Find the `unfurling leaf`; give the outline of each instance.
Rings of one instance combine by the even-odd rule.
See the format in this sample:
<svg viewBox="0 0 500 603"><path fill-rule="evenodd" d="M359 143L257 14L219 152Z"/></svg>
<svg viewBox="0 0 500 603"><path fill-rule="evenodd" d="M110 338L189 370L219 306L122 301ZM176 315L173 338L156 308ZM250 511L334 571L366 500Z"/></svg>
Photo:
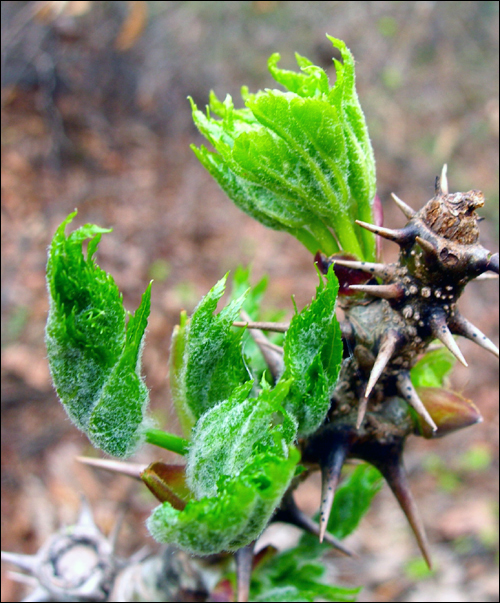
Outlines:
<svg viewBox="0 0 500 603"><path fill-rule="evenodd" d="M222 476L237 476L259 449L269 451L275 449L277 454L281 454L284 446L289 445L296 438L297 424L286 412L281 405L290 388L290 382L281 381L272 391L267 384L257 398L247 398L253 384L250 382L236 389L230 398L211 409L200 418L193 431L188 462L188 483L199 499L205 496L215 496L218 490L218 482Z"/></svg>
<svg viewBox="0 0 500 603"><path fill-rule="evenodd" d="M235 550L252 542L264 530L290 483L300 457L299 452L291 444L296 438L297 424L282 406L291 382L283 380L272 390L263 379L262 389L257 398L247 398L253 386L252 380L237 387L228 399L217 404L200 417L193 429L186 474L188 487L198 499L189 502L185 508L176 510L170 500L155 510L147 523L153 537L162 542L171 542L191 553L202 555Z"/></svg>
<svg viewBox="0 0 500 603"><path fill-rule="evenodd" d="M47 281L50 297L50 307L46 330L46 341L51 375L58 394L70 418L89 438L95 446L112 455L122 457L130 455L143 438L146 422L145 413L148 402L148 391L140 375L140 360L144 335L150 310L151 285L146 289L139 308L125 325L126 314L120 293L112 277L95 264L93 257L102 234L110 231L88 223L66 237L65 229L75 216L76 211L64 221L55 233L49 252L47 268ZM86 259L81 249L85 239L90 239Z"/></svg>
<svg viewBox="0 0 500 603"><path fill-rule="evenodd" d="M267 275L260 279L260 281L254 286L251 285L251 267L246 267L238 266L233 274L232 282L231 299L235 300L244 295L244 300L242 308L253 320L258 320L261 312L260 308L268 283L269 279Z"/></svg>
<svg viewBox="0 0 500 603"><path fill-rule="evenodd" d="M338 376L342 359L342 343L339 324L335 315L335 307L338 288L338 282L331 267L326 277L326 284L321 278L316 297L308 307L293 317L286 335L284 350L285 369L282 379L293 379L289 395L284 407L298 420L299 434L306 435L314 431L323 422L330 407L330 398Z"/></svg>
<svg viewBox="0 0 500 603"><path fill-rule="evenodd" d="M173 543L192 554L205 555L228 551L234 551L248 544L257 538L264 529L287 488L294 474L300 455L292 445L286 451L287 455L264 452L256 454L237 476L220 480L217 495L188 503L184 510L178 512L167 501L154 510L147 523L148 528L155 539L164 543Z"/></svg>
<svg viewBox="0 0 500 603"><path fill-rule="evenodd" d="M334 47L340 50L344 62L335 61L337 79L334 86L330 86L325 72L300 55L296 55L302 74L278 69L279 54L272 55L268 63L271 76L288 91L266 90L253 94L243 91L246 109L235 109L230 96L222 103L211 93L209 108L205 116L191 100L195 125L217 151L213 153L203 146L193 149L198 158L236 205L266 226L291 233L313 253L320 250L329 255L341 250L366 260L375 258L375 236L355 225L355 219L372 222L372 205L375 195L375 164L366 125L355 88L353 57L343 42L329 37ZM221 119L211 117L211 111Z"/></svg>
<svg viewBox="0 0 500 603"><path fill-rule="evenodd" d="M244 300L244 295L233 301L218 314L214 314L218 303L224 292L227 277L223 277L209 292L197 306L192 316L188 319L185 313L181 314L180 324L174 331L171 348L170 373L173 399L184 431L187 437L197 419L210 408L229 397L235 387L249 380L250 376L243 359L241 344L242 330L235 331L232 327L233 322L238 319L240 309Z"/></svg>

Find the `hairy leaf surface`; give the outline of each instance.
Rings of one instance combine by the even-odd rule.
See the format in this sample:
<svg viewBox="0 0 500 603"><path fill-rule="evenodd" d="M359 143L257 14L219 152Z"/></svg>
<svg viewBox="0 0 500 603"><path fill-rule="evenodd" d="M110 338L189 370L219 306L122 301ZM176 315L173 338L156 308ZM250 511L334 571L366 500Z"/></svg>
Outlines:
<svg viewBox="0 0 500 603"><path fill-rule="evenodd" d="M221 103L212 92L208 112L203 114L192 101L193 119L199 130L216 150L215 154L204 147L192 147L198 158L234 202L244 211L267 226L279 230L285 230L297 238L313 253L320 249L329 255L342 249L362 259L373 259L375 255L375 240L373 234L356 226L354 220L372 221L372 205L375 195L375 164L366 126L355 88L353 57L343 42L329 37L334 47L340 50L343 62L335 61L337 76L334 86L330 86L326 72L298 54L296 58L302 74L278 68L279 54L270 56L268 66L272 76L287 91L267 90L252 94L243 88L246 109L235 109L230 96ZM211 112L220 118L212 117Z"/></svg>
<svg viewBox="0 0 500 603"><path fill-rule="evenodd" d="M335 315L335 307L338 288L338 282L331 267L324 282L321 277L317 291L316 298L300 313L293 317L286 335L284 350L285 369L282 379L293 379L288 399L285 403L285 407L298 421L300 435L306 435L317 429L324 420L330 406L330 398L336 382L342 361L342 343L339 324Z"/></svg>
<svg viewBox="0 0 500 603"><path fill-rule="evenodd" d="M235 388L251 378L242 356L241 343L243 331L232 329L232 323L239 318L239 312L244 300L244 295L230 303L217 314L214 314L218 303L224 292L227 277L223 277L209 292L198 305L190 319L182 314L179 327L174 331L171 348L170 371L173 397L185 434L189 433L196 420L210 408L229 397Z"/></svg>
<svg viewBox="0 0 500 603"><path fill-rule="evenodd" d="M193 431L188 462L188 483L198 498L216 495L218 488L218 483L223 476L237 476L258 450L275 451L279 455L286 446L292 443L297 434L297 424L288 414L281 405L290 387L290 382L282 381L272 390L266 383L257 398L247 398L254 383L249 382L235 390L230 398L211 409L200 418Z"/></svg>
<svg viewBox="0 0 500 603"><path fill-rule="evenodd" d="M237 387L228 399L211 408L199 418L193 430L187 467L187 483L198 500L189 502L184 510L175 510L168 502L157 508L149 519L148 526L153 536L162 542L172 542L191 553L208 554L234 550L251 542L264 530L291 481L300 455L291 444L296 439L297 423L281 406L291 384L282 380L273 390L264 380L258 398L247 398L254 384L250 381Z"/></svg>
<svg viewBox="0 0 500 603"><path fill-rule="evenodd" d="M132 453L141 439L146 424L145 413L148 402L148 392L140 374L140 360L143 340L150 309L151 286L146 289L139 307L126 326L126 314L120 293L112 277L95 264L93 257L102 234L110 231L91 224L83 226L66 237L65 229L75 216L76 211L64 221L55 233L49 252L47 268L47 281L50 298L50 307L46 330L46 342L51 375L58 394L70 418L89 438L94 445L112 455L123 457ZM89 238L87 257L83 255L82 244Z"/></svg>
<svg viewBox="0 0 500 603"><path fill-rule="evenodd" d="M237 476L224 479L219 483L217 495L189 502L183 511L177 511L167 501L156 508L147 523L148 528L155 539L165 543L173 543L191 553L201 555L215 554L224 551L234 551L248 544L258 537L264 529L292 479L300 456L299 452L292 446L286 450L286 455L269 452L261 452L256 454Z"/></svg>

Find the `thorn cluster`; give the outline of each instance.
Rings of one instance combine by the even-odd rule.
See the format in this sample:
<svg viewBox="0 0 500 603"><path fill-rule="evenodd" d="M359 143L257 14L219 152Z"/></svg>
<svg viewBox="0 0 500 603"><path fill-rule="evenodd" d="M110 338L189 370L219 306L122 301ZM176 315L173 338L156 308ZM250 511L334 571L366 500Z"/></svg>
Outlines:
<svg viewBox="0 0 500 603"><path fill-rule="evenodd" d="M10 574L18 581L34 587L23 601L81 601L94 602L117 601L208 601L209 590L221 577L225 567L222 559L217 566L217 558L195 559L175 547L165 546L153 555L146 546L127 559L116 556L116 544L123 517L119 517L109 536L105 536L96 525L90 505L83 498L78 519L74 525L63 527L52 535L40 548L37 553L30 555L2 551L2 560L27 573ZM79 458L86 464L115 473L123 474L138 479L138 465L114 461Z"/></svg>
<svg viewBox="0 0 500 603"><path fill-rule="evenodd" d="M95 524L91 510L87 502L83 500L79 517L75 525L70 528L64 528L52 535L36 554L32 555L2 552L2 560L6 561L26 572L34 578L35 589L26 601L47 601L51 600L64 601L106 601L112 587L119 565L115 556L116 533L106 539Z"/></svg>
<svg viewBox="0 0 500 603"><path fill-rule="evenodd" d="M342 298L346 319L343 333L346 355L333 396L328 420L320 430L302 442L303 461L312 467L319 466L322 474L322 490L320 512L320 540L324 539L341 469L347 457L355 457L371 463L381 471L409 520L424 558L430 566L429 548L403 466L402 453L406 437L415 431L415 412L420 425L425 424L424 432L437 435L478 422L481 416L472 404L443 389L432 393L432 404L427 408L410 379L410 369L436 338L463 364L468 365L453 335L467 337L498 357L499 350L482 332L463 317L456 307L457 301L468 282L490 271L498 274L498 254L492 254L478 243L479 230L476 209L484 204L484 194L475 190L464 193L449 194L446 167L436 180L435 195L421 210L415 211L394 194L393 199L409 222L401 229L390 229L358 221L358 225L400 246L399 260L393 264L374 263L322 256L318 264L325 272L332 263L342 269L367 274L367 280L361 285L359 276L353 276L349 289L354 295ZM443 408L457 401L460 417L443 418L445 413L435 404L436 392L441 395Z"/></svg>

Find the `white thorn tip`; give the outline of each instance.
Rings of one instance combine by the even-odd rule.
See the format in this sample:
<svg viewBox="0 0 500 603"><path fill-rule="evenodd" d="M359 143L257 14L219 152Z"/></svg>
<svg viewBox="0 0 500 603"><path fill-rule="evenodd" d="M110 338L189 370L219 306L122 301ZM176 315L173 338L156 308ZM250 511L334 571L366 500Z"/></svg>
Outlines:
<svg viewBox="0 0 500 603"><path fill-rule="evenodd" d="M112 472L121 474L140 480L142 471L146 470L147 465L117 461L113 460L84 457L75 457L77 461L87 465Z"/></svg>
<svg viewBox="0 0 500 603"><path fill-rule="evenodd" d="M368 223L356 219L356 224L374 233L387 239L395 242L399 242L403 240L404 236L402 232L398 230L390 229Z"/></svg>
<svg viewBox="0 0 500 603"><path fill-rule="evenodd" d="M462 364L466 367L469 367L461 351L445 321L444 317L439 317L431 320L431 324L433 333Z"/></svg>
<svg viewBox="0 0 500 603"><path fill-rule="evenodd" d="M462 336L474 342L484 349L494 354L497 358L500 356L498 347L481 331L461 315L455 317L454 321L451 325L451 329L454 333Z"/></svg>
<svg viewBox="0 0 500 603"><path fill-rule="evenodd" d="M394 193L390 193L393 199L396 204L400 209L405 216L409 219L413 218L415 216L416 212L408 205Z"/></svg>
<svg viewBox="0 0 500 603"><path fill-rule="evenodd" d="M362 271L370 274L384 278L392 275L394 271L392 266L379 263L364 262L360 261L355 261L340 259L333 259L334 264L337 264L344 267Z"/></svg>
<svg viewBox="0 0 500 603"><path fill-rule="evenodd" d="M399 286L395 284L391 284L387 285L350 285L349 290L364 292L379 298L388 299L393 299L401 297L402 293L403 293Z"/></svg>
<svg viewBox="0 0 500 603"><path fill-rule="evenodd" d="M390 360L397 346L398 338L397 334L390 330L386 335L380 346L378 354L372 369L365 393L365 398L368 399L377 382Z"/></svg>
<svg viewBox="0 0 500 603"><path fill-rule="evenodd" d="M413 385L409 376L404 374L399 376L398 383L398 388L401 394L408 404L410 404L424 419L429 425L434 432L438 429L436 425L417 393Z"/></svg>
<svg viewBox="0 0 500 603"><path fill-rule="evenodd" d="M441 173L440 182L442 192L445 196L449 194L449 190L447 174L447 165L446 162L443 166Z"/></svg>

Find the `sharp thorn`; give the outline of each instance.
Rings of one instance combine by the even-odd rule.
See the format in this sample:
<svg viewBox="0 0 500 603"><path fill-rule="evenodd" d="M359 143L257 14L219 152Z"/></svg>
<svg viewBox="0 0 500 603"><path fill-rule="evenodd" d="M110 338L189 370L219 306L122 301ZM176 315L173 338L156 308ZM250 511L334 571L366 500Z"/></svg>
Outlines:
<svg viewBox="0 0 500 603"><path fill-rule="evenodd" d="M391 284L375 285L350 285L349 290L364 292L369 294L375 297L386 299L397 299L402 297L404 293L400 286L395 283Z"/></svg>
<svg viewBox="0 0 500 603"><path fill-rule="evenodd" d="M463 336L479 345L481 347L492 353L497 357L499 357L499 348L485 335L481 331L465 318L456 312L450 322L450 329L452 333Z"/></svg>
<svg viewBox="0 0 500 603"><path fill-rule="evenodd" d="M39 562L37 555L32 555L16 553L1 551L1 559L11 564L20 569L33 573L35 570Z"/></svg>
<svg viewBox="0 0 500 603"><path fill-rule="evenodd" d="M248 602L252 569L252 564L254 555L255 541L254 541L248 545L237 550L235 554L237 585L237 602L246 603Z"/></svg>
<svg viewBox="0 0 500 603"><path fill-rule="evenodd" d="M273 519L276 521L282 521L293 525L316 536L320 535L320 526L312 519L298 508L293 498L293 494L287 494L284 499L284 503L275 515ZM325 532L323 541L325 542L346 556L355 557L355 553L346 547L336 538L328 532Z"/></svg>
<svg viewBox="0 0 500 603"><path fill-rule="evenodd" d="M258 347L265 361L274 380L277 381L282 373L284 369L283 348L272 343L264 334L261 330L254 329L249 332ZM243 311L241 313L244 320L250 319L250 316Z"/></svg>
<svg viewBox="0 0 500 603"><path fill-rule="evenodd" d="M135 564L143 561L153 553L151 549L147 544L138 550L130 556L127 560L131 566Z"/></svg>
<svg viewBox="0 0 500 603"><path fill-rule="evenodd" d="M356 223L360 226L382 237L397 243L403 245L411 241L410 234L408 230L404 229L397 230L385 228L380 226L373 225L356 219Z"/></svg>
<svg viewBox="0 0 500 603"><path fill-rule="evenodd" d="M441 191L443 195L448 195L449 193L448 181L447 176L447 164L444 164L441 173L440 181L440 185Z"/></svg>
<svg viewBox="0 0 500 603"><path fill-rule="evenodd" d="M267 322L241 321L237 321L233 322L233 327L246 327L249 329L256 329L264 331L281 332L286 332L289 327L289 323Z"/></svg>
<svg viewBox="0 0 500 603"><path fill-rule="evenodd" d="M42 586L39 586L27 596L21 600L21 603L40 603L51 602L54 600L52 594Z"/></svg>
<svg viewBox="0 0 500 603"><path fill-rule="evenodd" d="M266 339L258 342L260 345L274 351L275 352L281 356L283 356L284 352L284 348L283 347L273 343L266 338ZM252 330L252 335L254 335L261 332L256 330ZM254 339L257 344L257 339L255 336Z"/></svg>
<svg viewBox="0 0 500 603"><path fill-rule="evenodd" d="M358 557L352 550L345 546L336 538L329 532L325 532L323 537L323 541L330 546L346 556L351 557ZM312 532L314 536L319 536L320 531L319 525L312 521L315 527L313 532Z"/></svg>
<svg viewBox="0 0 500 603"><path fill-rule="evenodd" d="M408 205L394 193L390 193L394 201L406 217L409 219L413 218L415 216L416 212Z"/></svg>
<svg viewBox="0 0 500 603"><path fill-rule="evenodd" d="M474 281L493 280L498 280L499 276L499 275L494 273L488 272L486 272L481 274L473 280L476 280Z"/></svg>
<svg viewBox="0 0 500 603"><path fill-rule="evenodd" d="M426 348L426 353L431 352L437 351L438 350L442 350L444 346L439 342L433 341L435 342L430 343Z"/></svg>
<svg viewBox="0 0 500 603"><path fill-rule="evenodd" d="M85 496L81 496L81 504L78 518L76 522L77 526L100 533L100 531L96 525L91 507Z"/></svg>
<svg viewBox="0 0 500 603"><path fill-rule="evenodd" d="M437 427L435 423L420 399L412 383L408 373L400 373L398 377L397 384L398 390L407 403L411 405L416 410L418 414L422 416L427 423L429 424L433 431L437 431Z"/></svg>
<svg viewBox="0 0 500 603"><path fill-rule="evenodd" d="M392 266L379 263L362 262L358 261L353 261L341 259L333 259L334 263L345 267L364 271L378 277L383 278L387 278L391 277L394 273L394 269Z"/></svg>
<svg viewBox="0 0 500 603"><path fill-rule="evenodd" d="M18 583L23 584L31 588L39 588L39 583L36 577L25 574L18 572L12 571L8 571L7 574L10 579ZM43 590L45 597L44 601L52 601L47 591ZM32 600L30 594L29 599L23 599L26 600Z"/></svg>
<svg viewBox="0 0 500 603"><path fill-rule="evenodd" d="M468 365L451 332L447 324L444 314L439 313L431 316L430 323L433 335L441 341L445 346L466 368Z"/></svg>
<svg viewBox="0 0 500 603"><path fill-rule="evenodd" d="M112 460L86 457L80 457L80 456L75 459L84 464L101 469L120 474L140 480L141 480L141 474L147 467L147 465L133 463L129 463Z"/></svg>
<svg viewBox="0 0 500 603"><path fill-rule="evenodd" d="M125 507L121 508L117 514L117 518L107 538L110 545L112 551L115 552L117 547L118 537L124 522L125 516Z"/></svg>
<svg viewBox="0 0 500 603"><path fill-rule="evenodd" d="M398 458L391 458L386 465L381 463L377 465L387 482L399 503L411 527L416 539L421 552L429 568L432 569L432 564L428 542L424 528L414 499L410 489L406 473L402 464L401 456Z"/></svg>
<svg viewBox="0 0 500 603"><path fill-rule="evenodd" d="M368 399L374 387L390 360L396 349L399 339L398 333L390 329L385 335L379 347L379 351L371 372L365 393L365 398Z"/></svg>
<svg viewBox="0 0 500 603"><path fill-rule="evenodd" d="M428 241L424 239L419 236L416 236L415 240L422 249L423 250L425 254L434 258L436 257L436 250L432 244Z"/></svg>
<svg viewBox="0 0 500 603"><path fill-rule="evenodd" d="M6 573L10 579L21 584L23 584L31 588L36 588L40 585L38 579L34 576L19 572L10 570ZM47 598L46 601L51 600ZM48 595L47 591L44 592Z"/></svg>
<svg viewBox="0 0 500 603"><path fill-rule="evenodd" d="M348 450L343 441L339 441L338 444L331 448L325 460L321 462L322 485L320 511L319 534L319 540L323 543L327 529L336 490L339 481L342 468L345 461Z"/></svg>
<svg viewBox="0 0 500 603"><path fill-rule="evenodd" d="M365 416L367 408L368 400L369 399L366 396L362 397L359 403L358 410L356 425L357 430L358 429L360 428Z"/></svg>

